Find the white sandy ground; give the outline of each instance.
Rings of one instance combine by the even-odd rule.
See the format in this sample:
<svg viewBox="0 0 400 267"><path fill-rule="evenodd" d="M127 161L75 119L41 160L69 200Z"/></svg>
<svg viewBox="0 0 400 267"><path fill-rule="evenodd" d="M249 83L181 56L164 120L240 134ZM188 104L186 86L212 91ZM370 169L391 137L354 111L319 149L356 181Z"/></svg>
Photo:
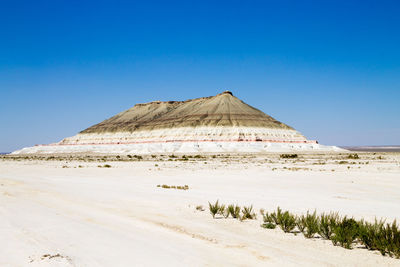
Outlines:
<svg viewBox="0 0 400 267"><path fill-rule="evenodd" d="M255 208L274 209L279 205L294 212L304 212L308 209L316 209L321 212L334 210L358 218L362 217L372 220L377 216L392 220L400 217L400 154L392 154L383 160L374 160L372 155L367 166L364 160L355 160L358 164L348 165L338 165L335 157L327 156L320 159L292 160L269 159L268 155L255 159L241 158L237 161L208 159L205 165L203 161L193 162L108 162L113 168L98 168L99 162L63 161L18 161L0 160L0 266L400 266L400 260L382 256L378 253L361 248L349 250L333 246L330 241L319 239L306 239L301 235L285 234L279 229L271 230L260 228L261 220L240 222L233 219L213 219L207 211L197 211L195 207L217 199L222 203L253 204ZM188 191L158 188L156 184L189 185ZM327 164L319 165L311 164L326 160ZM297 171L285 169L291 167L301 168Z"/></svg>

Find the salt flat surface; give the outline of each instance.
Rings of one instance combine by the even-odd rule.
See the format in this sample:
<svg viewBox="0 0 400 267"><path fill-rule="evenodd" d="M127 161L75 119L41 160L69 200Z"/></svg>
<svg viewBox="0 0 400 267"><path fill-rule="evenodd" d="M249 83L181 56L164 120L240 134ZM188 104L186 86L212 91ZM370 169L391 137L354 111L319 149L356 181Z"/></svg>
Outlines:
<svg viewBox="0 0 400 267"><path fill-rule="evenodd" d="M400 261L360 248L349 250L333 246L330 241L318 239L307 240L302 235L284 234L280 229L268 230L260 227L261 219L241 222L233 219L213 219L207 211L195 210L198 205L208 206L208 201L246 205L254 204L255 209L273 210L278 206L299 213L309 210L326 211L338 211L342 214L373 220L375 216L382 217L392 220L400 216L400 158L398 154L385 154L382 159L377 159L377 155L365 154L358 160L347 160L350 164L338 164L341 156L336 155L314 156L305 155L296 160L285 160L269 155L255 157L210 158L184 162L163 160L118 162L114 161L94 162L70 160L56 161L20 160L0 160L0 266L278 266L400 266ZM178 185L189 185L188 191L158 188L157 184ZM112 168L98 168L107 162Z"/></svg>

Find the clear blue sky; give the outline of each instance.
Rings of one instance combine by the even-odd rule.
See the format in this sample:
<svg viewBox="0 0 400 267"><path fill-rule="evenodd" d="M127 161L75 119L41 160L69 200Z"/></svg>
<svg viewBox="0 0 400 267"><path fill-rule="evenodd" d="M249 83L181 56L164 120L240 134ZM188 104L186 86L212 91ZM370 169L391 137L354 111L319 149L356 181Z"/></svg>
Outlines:
<svg viewBox="0 0 400 267"><path fill-rule="evenodd" d="M158 1L6 1L0 2L0 152L11 151L25 146L59 141L138 103L156 100L179 100L214 95L226 89L247 103L292 126L311 139L318 139L322 144L343 145L381 145L400 144L400 1Z"/></svg>

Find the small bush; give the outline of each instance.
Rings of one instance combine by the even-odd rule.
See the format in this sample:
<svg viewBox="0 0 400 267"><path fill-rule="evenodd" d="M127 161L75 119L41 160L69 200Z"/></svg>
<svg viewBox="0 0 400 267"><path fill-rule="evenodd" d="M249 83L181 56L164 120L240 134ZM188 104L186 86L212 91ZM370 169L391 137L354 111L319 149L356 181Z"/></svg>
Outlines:
<svg viewBox="0 0 400 267"><path fill-rule="evenodd" d="M275 229L276 227L276 225L274 223L268 222L261 225L261 227L268 229Z"/></svg>
<svg viewBox="0 0 400 267"><path fill-rule="evenodd" d="M361 243L365 245L368 249L377 250L383 255L387 254L392 257L400 258L400 230L395 219L392 224L386 224L386 226L382 220L377 222L376 220L374 224L363 222L359 224L359 231L358 236Z"/></svg>
<svg viewBox="0 0 400 267"><path fill-rule="evenodd" d="M107 164L103 165L104 168L111 168L111 165Z"/></svg>
<svg viewBox="0 0 400 267"><path fill-rule="evenodd" d="M196 205L196 210L200 211L204 211L205 210L203 206L202 205L198 205L197 207Z"/></svg>
<svg viewBox="0 0 400 267"><path fill-rule="evenodd" d="M296 225L300 232L304 234L305 229L306 225L305 218L307 218L303 215L299 216L297 216L296 219Z"/></svg>
<svg viewBox="0 0 400 267"><path fill-rule="evenodd" d="M361 221L359 224L358 236L360 241L367 249L372 250L379 250L384 256L386 252L386 241L384 238L384 234L383 236L385 226L383 221L377 221L377 219L376 218L374 223L372 223Z"/></svg>
<svg viewBox="0 0 400 267"><path fill-rule="evenodd" d="M282 211L280 207L277 207L277 211L269 214L269 220L277 225L279 225L283 222L281 222L282 215Z"/></svg>
<svg viewBox="0 0 400 267"><path fill-rule="evenodd" d="M352 218L348 219L347 217L342 218L344 219L339 220L338 224L335 226L333 230L332 241L334 245L339 245L347 249L351 249L352 248L352 244L355 240L358 235L359 228L359 224Z"/></svg>
<svg viewBox="0 0 400 267"><path fill-rule="evenodd" d="M296 224L296 217L289 212L290 211L286 211L282 213L281 212L281 216L280 220L281 222L280 226L283 231L287 233L292 231L295 228Z"/></svg>
<svg viewBox="0 0 400 267"><path fill-rule="evenodd" d="M396 258L400 258L400 230L397 224L396 220L391 224L387 224L386 229L386 235L388 242L388 244L387 249L390 256L395 256Z"/></svg>
<svg viewBox="0 0 400 267"><path fill-rule="evenodd" d="M263 212L260 213L262 214L264 223L271 223L276 224L275 216L272 216L274 215L268 213L268 212L265 213Z"/></svg>
<svg viewBox="0 0 400 267"><path fill-rule="evenodd" d="M214 203L216 204L211 204L209 201L209 210L213 218L215 218L215 216L218 212L220 209L219 203L218 200Z"/></svg>
<svg viewBox="0 0 400 267"><path fill-rule="evenodd" d="M242 215L241 220L252 219L256 219L256 215L253 211L253 207L252 205L247 207L246 206L242 208Z"/></svg>
<svg viewBox="0 0 400 267"><path fill-rule="evenodd" d="M320 215L319 221L318 234L322 237L326 239L331 239L334 227L336 227L337 223L338 223L339 217L338 213L335 213L325 214L324 213Z"/></svg>
<svg viewBox="0 0 400 267"><path fill-rule="evenodd" d="M237 219L240 218L240 210L241 210L240 206L232 204L230 206L229 204L227 209L229 213L232 217L233 218Z"/></svg>
<svg viewBox="0 0 400 267"><path fill-rule="evenodd" d="M319 226L319 219L315 210L314 213L310 214L308 210L307 213L303 220L304 222L304 228L303 233L306 238L312 238L318 232Z"/></svg>
<svg viewBox="0 0 400 267"><path fill-rule="evenodd" d="M293 215L288 211L286 211L282 212L282 210L279 206L276 211L269 214L270 213L265 213L265 215L262 211L263 219L265 224L272 224L279 225L281 229L285 232L291 232L296 226L296 217Z"/></svg>
<svg viewBox="0 0 400 267"><path fill-rule="evenodd" d="M219 214L225 218L226 218L230 215L229 214L228 212L228 216L224 216L227 214L225 212L226 208L225 210L225 206L226 205L222 204L219 206L218 213Z"/></svg>

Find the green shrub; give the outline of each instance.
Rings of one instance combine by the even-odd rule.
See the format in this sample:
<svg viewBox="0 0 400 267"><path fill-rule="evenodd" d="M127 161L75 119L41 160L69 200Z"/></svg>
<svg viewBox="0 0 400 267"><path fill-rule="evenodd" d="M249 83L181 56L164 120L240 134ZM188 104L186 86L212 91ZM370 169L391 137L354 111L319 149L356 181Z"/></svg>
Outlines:
<svg viewBox="0 0 400 267"><path fill-rule="evenodd" d="M265 223L264 223L260 226L267 229L275 229L276 227L277 226L273 223L269 222Z"/></svg>
<svg viewBox="0 0 400 267"><path fill-rule="evenodd" d="M338 213L335 213L325 214L324 213L320 215L319 221L318 234L322 237L326 239L331 239L334 227L336 227L337 223L338 223L339 217Z"/></svg>
<svg viewBox="0 0 400 267"><path fill-rule="evenodd" d="M304 234L305 229L306 225L305 218L307 218L303 215L299 216L297 216L296 219L296 225L299 231Z"/></svg>
<svg viewBox="0 0 400 267"><path fill-rule="evenodd" d="M214 203L216 204L211 204L209 201L209 210L213 218L215 218L215 215L219 212L220 208L218 200Z"/></svg>
<svg viewBox="0 0 400 267"><path fill-rule="evenodd" d="M379 250L385 256L387 244L386 240L384 236L385 226L384 221L380 220L378 222L376 218L374 223L371 223L363 221L363 220L359 222L358 236L361 243L361 244L365 245L366 248L370 250Z"/></svg>
<svg viewBox="0 0 400 267"><path fill-rule="evenodd" d="M287 233L288 232L290 232L295 228L296 224L296 217L289 212L290 211L286 211L282 213L281 214L281 218L279 219L281 223L280 226L283 231Z"/></svg>
<svg viewBox="0 0 400 267"><path fill-rule="evenodd" d="M232 204L227 206L229 207L227 208L228 212L232 217L233 218L240 218L240 210L241 210L240 206Z"/></svg>
<svg viewBox="0 0 400 267"><path fill-rule="evenodd" d="M280 226L281 229L285 232L291 232L296 226L296 217L288 211L283 212L281 208L279 206L276 211L277 212L267 213L269 212L264 213L264 211L260 211L263 216L264 225L265 224L272 224Z"/></svg>
<svg viewBox="0 0 400 267"><path fill-rule="evenodd" d="M202 205L198 205L197 207L196 205L196 210L200 211L204 211L204 209Z"/></svg>
<svg viewBox="0 0 400 267"><path fill-rule="evenodd" d="M318 232L319 226L319 219L315 210L314 213L310 214L308 210L307 213L303 220L304 220L304 228L303 233L306 238L312 238Z"/></svg>
<svg viewBox="0 0 400 267"><path fill-rule="evenodd" d="M247 207L246 206L242 208L242 215L241 220L252 219L256 219L256 215L253 211L253 207L252 205Z"/></svg>
<svg viewBox="0 0 400 267"><path fill-rule="evenodd" d="M275 211L269 214L271 222L276 223L274 224L279 225L283 222L281 222L282 215L282 211L280 207L278 205L276 213Z"/></svg>
<svg viewBox="0 0 400 267"><path fill-rule="evenodd" d="M345 215L345 217L339 220L338 224L334 227L333 232L333 234L331 238L334 245L339 245L347 249L351 249L352 248L352 244L358 236L359 226L358 222L356 221L352 218L348 219Z"/></svg>
<svg viewBox="0 0 400 267"><path fill-rule="evenodd" d="M359 233L359 237L362 243L366 245L367 248L376 249L383 255L389 254L389 256L393 257L400 258L400 230L397 224L396 220L391 224L386 224L385 226L382 220L379 222L375 222L374 226L373 224L364 223L360 228ZM367 235L365 235L365 227L367 227Z"/></svg>
<svg viewBox="0 0 400 267"><path fill-rule="evenodd" d="M397 224L396 220L391 224L387 224L386 229L387 234L386 234L388 241L388 245L387 247L389 255L392 256L394 255L396 258L400 258L400 230Z"/></svg>
<svg viewBox="0 0 400 267"><path fill-rule="evenodd" d="M276 224L275 216L272 215L267 212L266 213L262 212L260 213L262 214L264 223L271 223Z"/></svg>
<svg viewBox="0 0 400 267"><path fill-rule="evenodd" d="M223 216L226 218L228 217L225 217L225 205L223 204L222 204L219 206L218 213L219 214ZM229 217L229 214L228 215Z"/></svg>

